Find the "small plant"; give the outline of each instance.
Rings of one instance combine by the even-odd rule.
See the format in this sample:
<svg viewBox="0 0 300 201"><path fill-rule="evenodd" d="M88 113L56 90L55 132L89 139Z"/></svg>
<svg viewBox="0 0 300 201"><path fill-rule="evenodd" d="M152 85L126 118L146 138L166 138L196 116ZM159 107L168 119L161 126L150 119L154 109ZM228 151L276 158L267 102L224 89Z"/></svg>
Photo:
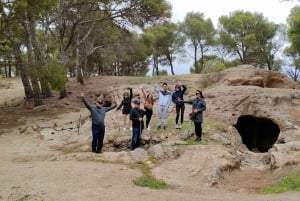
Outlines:
<svg viewBox="0 0 300 201"><path fill-rule="evenodd" d="M300 191L300 171L299 171L294 174L287 176L280 180L276 186L271 186L265 187L259 190L259 192L264 193L281 193L291 191Z"/></svg>
<svg viewBox="0 0 300 201"><path fill-rule="evenodd" d="M23 201L30 200L30 197L32 197L28 194L18 199L18 201Z"/></svg>
<svg viewBox="0 0 300 201"><path fill-rule="evenodd" d="M197 141L190 139L185 139L184 141L189 145L205 145L208 143L201 141Z"/></svg>
<svg viewBox="0 0 300 201"><path fill-rule="evenodd" d="M138 186L147 187L153 189L165 189L169 188L169 185L163 181L156 178L151 174L151 168L146 164L143 164L139 165L141 171L143 175L140 177L134 180L133 183Z"/></svg>

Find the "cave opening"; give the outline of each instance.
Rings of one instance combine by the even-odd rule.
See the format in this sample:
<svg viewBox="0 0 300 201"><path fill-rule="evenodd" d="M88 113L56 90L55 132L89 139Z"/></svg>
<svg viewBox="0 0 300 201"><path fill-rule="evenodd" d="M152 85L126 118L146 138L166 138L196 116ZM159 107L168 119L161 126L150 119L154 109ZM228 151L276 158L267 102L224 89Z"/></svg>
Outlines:
<svg viewBox="0 0 300 201"><path fill-rule="evenodd" d="M245 115L239 117L236 124L234 126L238 131L241 136L243 144L245 144L250 151L252 151L267 152L273 145L277 140L280 132L280 129L278 125L270 119L269 118L261 117L257 117L250 115Z"/></svg>

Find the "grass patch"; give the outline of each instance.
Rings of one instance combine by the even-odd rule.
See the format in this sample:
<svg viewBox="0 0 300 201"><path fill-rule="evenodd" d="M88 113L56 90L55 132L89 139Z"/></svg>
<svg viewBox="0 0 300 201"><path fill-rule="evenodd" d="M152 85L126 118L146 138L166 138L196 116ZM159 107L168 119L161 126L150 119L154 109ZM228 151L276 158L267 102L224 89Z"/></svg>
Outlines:
<svg viewBox="0 0 300 201"><path fill-rule="evenodd" d="M263 188L259 190L259 192L264 193L282 193L290 191L300 191L300 171L296 172L296 173L285 177L278 182L277 185L273 186L268 186Z"/></svg>
<svg viewBox="0 0 300 201"><path fill-rule="evenodd" d="M220 122L210 119L205 119L203 123L203 130L217 130L223 132L228 132L228 127L224 124Z"/></svg>
<svg viewBox="0 0 300 201"><path fill-rule="evenodd" d="M23 201L30 200L31 196L31 195L28 194L18 199L17 201Z"/></svg>
<svg viewBox="0 0 300 201"><path fill-rule="evenodd" d="M152 85L154 81L160 78L155 77L151 77L145 76L147 77L134 77L127 82L130 84L134 84L132 85L141 84L145 84Z"/></svg>
<svg viewBox="0 0 300 201"><path fill-rule="evenodd" d="M143 187L147 187L151 189L165 189L169 188L169 185L163 181L156 178L151 174L151 168L146 164L140 164L139 167L142 173L142 176L134 180L133 182L135 185Z"/></svg>
<svg viewBox="0 0 300 201"><path fill-rule="evenodd" d="M189 145L207 145L207 143L202 141L198 142L200 141L191 140L193 139L184 139L186 140L182 140L184 141Z"/></svg>

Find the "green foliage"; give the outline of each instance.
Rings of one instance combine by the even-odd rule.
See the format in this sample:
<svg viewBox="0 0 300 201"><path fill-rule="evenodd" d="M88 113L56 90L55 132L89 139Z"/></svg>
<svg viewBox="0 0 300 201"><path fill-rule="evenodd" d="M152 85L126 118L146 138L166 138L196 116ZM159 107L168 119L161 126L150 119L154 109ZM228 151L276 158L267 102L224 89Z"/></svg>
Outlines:
<svg viewBox="0 0 300 201"><path fill-rule="evenodd" d="M204 15L203 13L195 12L190 12L186 14L184 21L181 26L181 30L184 34L191 45L194 49L194 72L199 74L202 70L204 63L204 55L215 43L214 37L216 33L216 31L210 18L206 19L205 20ZM199 48L201 55L200 65L197 65L197 55L198 55L197 51Z"/></svg>
<svg viewBox="0 0 300 201"><path fill-rule="evenodd" d="M167 76L168 75L168 71L166 70L160 70L159 73L160 76Z"/></svg>
<svg viewBox="0 0 300 201"><path fill-rule="evenodd" d="M240 11L236 11L227 16L222 16L219 18L220 30L219 34L220 36L219 40L220 44L226 48L230 52L234 53L240 60L241 64L257 64L260 66L268 66L268 68L273 68L274 56L276 49L275 45L272 40L276 33L278 26L273 23L268 21L262 14Z"/></svg>
<svg viewBox="0 0 300 201"><path fill-rule="evenodd" d="M208 73L217 72L221 71L225 69L225 67L224 62L223 64L219 58L212 58L214 59L210 59L206 61L203 67L202 73Z"/></svg>
<svg viewBox="0 0 300 201"><path fill-rule="evenodd" d="M46 67L47 71L46 70L48 80L52 88L52 89L56 90L60 90L64 89L65 85L67 81L67 76L66 69L60 64L54 61L52 61L48 63Z"/></svg>
<svg viewBox="0 0 300 201"><path fill-rule="evenodd" d="M288 35L289 39L291 42L291 48L292 48L294 52L300 53L300 6L295 6L291 11L291 13L288 18L288 22L289 26Z"/></svg>
<svg viewBox="0 0 300 201"><path fill-rule="evenodd" d="M276 186L269 187L265 187L259 190L259 192L264 193L281 193L291 191L300 191L300 171L296 172L296 173L285 177L278 182Z"/></svg>
<svg viewBox="0 0 300 201"><path fill-rule="evenodd" d="M147 164L143 164L139 166L141 171L143 175L140 177L134 180L133 183L138 186L147 187L153 189L166 189L170 186L163 181L156 179L151 173L151 169Z"/></svg>

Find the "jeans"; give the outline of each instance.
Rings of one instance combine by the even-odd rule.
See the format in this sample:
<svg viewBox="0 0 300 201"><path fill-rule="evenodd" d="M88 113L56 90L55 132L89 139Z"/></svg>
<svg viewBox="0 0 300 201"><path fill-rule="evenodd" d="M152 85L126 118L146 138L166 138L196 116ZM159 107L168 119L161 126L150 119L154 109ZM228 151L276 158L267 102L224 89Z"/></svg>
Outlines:
<svg viewBox="0 0 300 201"><path fill-rule="evenodd" d="M167 122L168 110L168 106L159 105L158 108L158 126L167 126Z"/></svg>
<svg viewBox="0 0 300 201"><path fill-rule="evenodd" d="M103 125L94 125L93 123L92 128L92 138L93 136L92 143L92 152L101 153L103 145L103 141L105 132L105 126Z"/></svg>
<svg viewBox="0 0 300 201"><path fill-rule="evenodd" d="M142 132L143 131L139 128L133 128L132 131L132 135L131 146L131 150L133 150L138 147L139 147L140 143L140 139Z"/></svg>

